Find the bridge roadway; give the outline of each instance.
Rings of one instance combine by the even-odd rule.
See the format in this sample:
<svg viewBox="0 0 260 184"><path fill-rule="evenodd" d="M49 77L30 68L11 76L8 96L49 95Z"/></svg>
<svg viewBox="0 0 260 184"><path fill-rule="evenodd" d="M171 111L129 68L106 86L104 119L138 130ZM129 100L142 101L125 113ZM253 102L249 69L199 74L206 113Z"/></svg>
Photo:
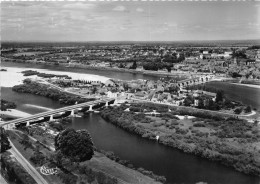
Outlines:
<svg viewBox="0 0 260 184"><path fill-rule="evenodd" d="M61 108L45 112L40 113L30 116L17 119L9 121L4 122L0 122L0 127L4 126L4 125L20 123L26 122L32 120L39 118L40 118L44 117L49 116L63 112L69 111L81 108L88 106L93 106L97 104L102 103L110 102L116 99L111 98L106 98L108 97L97 100L91 101L84 103L82 103L74 105L68 106Z"/></svg>

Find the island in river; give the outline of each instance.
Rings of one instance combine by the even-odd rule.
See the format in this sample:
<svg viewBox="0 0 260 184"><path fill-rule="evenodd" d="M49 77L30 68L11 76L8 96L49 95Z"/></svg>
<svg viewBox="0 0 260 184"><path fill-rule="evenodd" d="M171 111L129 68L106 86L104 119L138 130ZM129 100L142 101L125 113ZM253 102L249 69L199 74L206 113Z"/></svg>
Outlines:
<svg viewBox="0 0 260 184"><path fill-rule="evenodd" d="M160 143L172 147L177 148L187 153L191 153L208 159L213 161L217 161L223 164L234 168L239 171L249 174L260 176L260 130L258 122L250 124L245 120L233 118L215 117L209 116L208 119L204 113L203 115L199 112L193 112L189 114L175 108L171 109L169 106L149 103L136 103L132 104L111 107L101 110L101 116L108 121L128 131L149 139L158 139ZM193 119L180 119L175 115L193 115ZM159 113L156 114L152 113L155 111Z"/></svg>

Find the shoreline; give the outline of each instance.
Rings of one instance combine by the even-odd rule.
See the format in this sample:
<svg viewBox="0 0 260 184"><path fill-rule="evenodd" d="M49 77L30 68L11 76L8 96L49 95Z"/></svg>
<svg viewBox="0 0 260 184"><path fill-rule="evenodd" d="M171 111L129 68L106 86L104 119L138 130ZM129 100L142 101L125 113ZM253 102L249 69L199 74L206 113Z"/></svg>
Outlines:
<svg viewBox="0 0 260 184"><path fill-rule="evenodd" d="M24 106L32 108L41 109L42 110L49 111L54 110L54 109L40 106L31 104L24 104Z"/></svg>
<svg viewBox="0 0 260 184"><path fill-rule="evenodd" d="M196 73L180 71L173 71L170 73L166 71L161 71L143 70L137 70L122 68L117 68L94 66L87 65L76 63L69 63L71 64L65 63L59 63L59 65L56 65L53 63L48 62L44 63L39 63L27 61L25 62L6 62L5 60L5 63L12 63L25 64L29 64L43 66L45 65L50 66L59 66L65 68L71 68L92 70L109 71L120 72L124 73L124 72L136 74L150 75L152 76L171 77L191 75L208 74L210 73Z"/></svg>
<svg viewBox="0 0 260 184"><path fill-rule="evenodd" d="M0 111L0 115L2 116L5 115L3 116L14 117L18 118L30 116L31 114L25 112L15 109L9 109L6 111Z"/></svg>
<svg viewBox="0 0 260 184"><path fill-rule="evenodd" d="M218 156L215 155L215 150L211 150L211 152L204 152L202 148L196 148L193 150L189 144L189 143L184 142L180 142L177 138L172 139L168 139L171 138L167 135L163 135L163 131L158 130L151 132L151 129L150 129L145 126L143 126L143 128L133 125L132 124L128 126L125 124L117 120L115 121L111 121L110 117L111 118L112 115L110 114L107 116L102 109L101 113L101 117L109 123L110 123L131 134L134 134L143 139L151 140L155 140L154 136L158 137L158 144L174 149L176 149L184 153L193 155L205 159L209 161L215 162L225 166L233 169L244 174L247 174L256 176L260 176L259 174L260 170L255 171L257 170L255 168L251 170L246 170L243 166L235 167L229 162L225 162L225 156L227 155L220 156L221 152L218 152ZM193 138L197 140L197 136Z"/></svg>
<svg viewBox="0 0 260 184"><path fill-rule="evenodd" d="M242 86L249 87L253 88L260 89L260 85L249 84L235 83L231 83L233 82L229 83L232 84Z"/></svg>

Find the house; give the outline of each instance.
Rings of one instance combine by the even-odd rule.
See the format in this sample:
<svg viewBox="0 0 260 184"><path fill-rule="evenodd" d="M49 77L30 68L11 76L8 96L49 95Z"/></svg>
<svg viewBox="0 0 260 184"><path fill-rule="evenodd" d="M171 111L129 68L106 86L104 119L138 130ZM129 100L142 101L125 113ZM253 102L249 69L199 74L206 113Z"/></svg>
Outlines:
<svg viewBox="0 0 260 184"><path fill-rule="evenodd" d="M246 60L245 63L247 65L251 65L255 64L256 61L252 59L248 59L250 60Z"/></svg>
<svg viewBox="0 0 260 184"><path fill-rule="evenodd" d="M117 84L114 83L116 82L111 79L109 79L105 82L105 86L112 87L113 87Z"/></svg>
<svg viewBox="0 0 260 184"><path fill-rule="evenodd" d="M117 98L118 97L118 93L116 93L118 92L114 93L110 91L107 92L107 97L110 98Z"/></svg>
<svg viewBox="0 0 260 184"><path fill-rule="evenodd" d="M199 105L199 101L200 100L196 99L194 101L194 106L198 107L197 106Z"/></svg>
<svg viewBox="0 0 260 184"><path fill-rule="evenodd" d="M136 98L144 99L147 94L147 92L143 91L138 91L140 92L136 92L135 95Z"/></svg>
<svg viewBox="0 0 260 184"><path fill-rule="evenodd" d="M216 93L204 91L202 91L202 94L209 96L213 98L217 97L216 96Z"/></svg>

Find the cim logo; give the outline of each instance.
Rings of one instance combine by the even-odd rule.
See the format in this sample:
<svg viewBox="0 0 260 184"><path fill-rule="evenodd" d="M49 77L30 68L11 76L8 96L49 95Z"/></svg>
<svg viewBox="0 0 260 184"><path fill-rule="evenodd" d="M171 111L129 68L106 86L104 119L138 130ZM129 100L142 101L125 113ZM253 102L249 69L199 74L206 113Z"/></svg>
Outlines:
<svg viewBox="0 0 260 184"><path fill-rule="evenodd" d="M40 172L44 175L54 175L58 173L58 168L57 167L55 168L47 168L43 165L40 169Z"/></svg>

